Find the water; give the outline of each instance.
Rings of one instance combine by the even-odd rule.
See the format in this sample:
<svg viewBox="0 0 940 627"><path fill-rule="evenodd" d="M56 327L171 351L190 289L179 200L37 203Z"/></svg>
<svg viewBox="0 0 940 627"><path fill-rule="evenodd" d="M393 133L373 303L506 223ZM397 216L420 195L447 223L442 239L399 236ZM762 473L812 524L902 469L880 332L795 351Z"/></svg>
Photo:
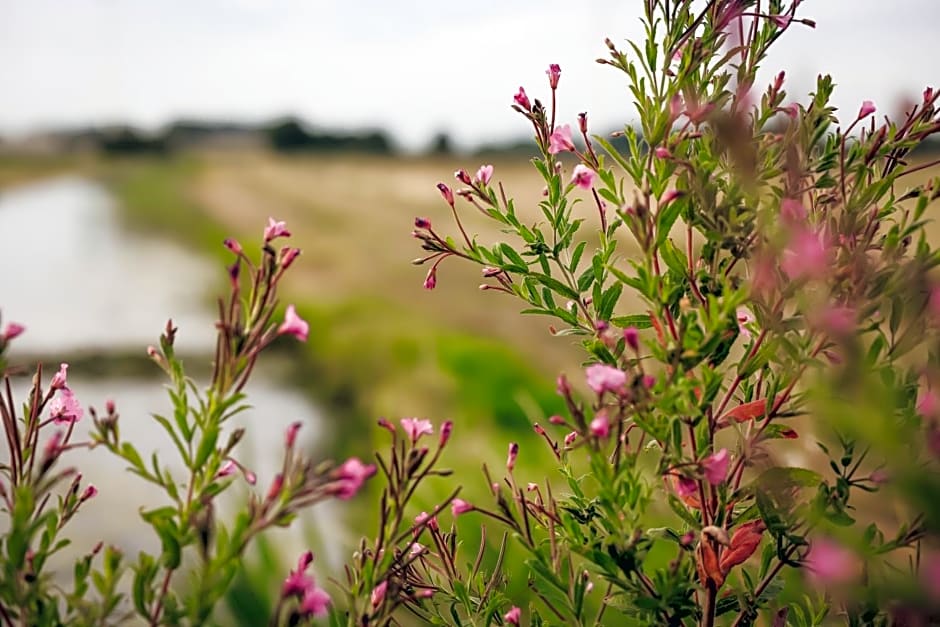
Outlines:
<svg viewBox="0 0 940 627"><path fill-rule="evenodd" d="M214 346L214 317L209 298L216 275L225 271L172 243L122 230L115 201L98 183L78 177L65 177L26 185L0 193L0 308L4 322L22 322L28 331L15 340L9 355L14 363L22 363L18 356L37 357L46 363L46 377L53 375L52 365L88 350L103 356L141 351L156 341L169 316L178 327L177 350L190 355L204 355L202 372L208 368ZM61 466L77 465L83 473L83 481L95 484L100 493L85 505L66 530L74 544L59 561L86 553L100 538L121 548L132 560L139 549L155 551L159 545L139 515L139 509L169 504L159 489L126 471L126 464L103 449L69 451ZM233 418L228 427L245 426L246 434L234 456L258 475L257 490L263 495L281 464L285 428L297 419L304 423L297 445L309 449L324 435L323 415L298 391L282 386L262 356L254 379L247 388L252 409ZM154 451L174 468L181 483L186 480L174 446L150 413L171 414L164 380L113 376L91 380L74 367L69 372L69 385L85 408L90 404L102 410L108 398L118 406L122 438L133 441L146 461ZM340 537L335 508L323 504L305 517L324 537ZM301 534L278 534L278 542L289 555L298 553L307 544ZM235 495L224 504L230 509L246 502L248 486L239 477ZM77 428L73 442L86 439L92 422L87 414ZM325 547L324 562L342 562L336 541ZM21 399L29 382L21 378L17 383Z"/></svg>
<svg viewBox="0 0 940 627"><path fill-rule="evenodd" d="M36 355L79 349L143 347L155 343L170 316L180 329L180 348L191 351L212 350L214 316L205 303L217 270L203 259L167 241L129 233L121 229L114 200L99 184L77 177L65 177L21 186L0 194L0 311L5 322L14 321L27 325L28 332L17 339L17 349Z"/></svg>

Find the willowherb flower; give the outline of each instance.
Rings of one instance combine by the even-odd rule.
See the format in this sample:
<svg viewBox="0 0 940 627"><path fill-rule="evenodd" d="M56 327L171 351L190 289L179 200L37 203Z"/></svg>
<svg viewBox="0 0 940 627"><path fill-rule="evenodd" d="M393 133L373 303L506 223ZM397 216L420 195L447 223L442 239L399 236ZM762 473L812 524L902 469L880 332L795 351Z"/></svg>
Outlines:
<svg viewBox="0 0 940 627"><path fill-rule="evenodd" d="M639 333L637 327L630 326L623 329L623 335L626 345L635 352L639 350Z"/></svg>
<svg viewBox="0 0 940 627"><path fill-rule="evenodd" d="M551 155L566 151L570 152L576 150L572 140L572 132L569 124L557 126L549 138L549 146L548 151Z"/></svg>
<svg viewBox="0 0 940 627"><path fill-rule="evenodd" d="M531 104L529 99L523 87L521 85L517 92L514 96L514 102L526 111L531 111Z"/></svg>
<svg viewBox="0 0 940 627"><path fill-rule="evenodd" d="M484 185L488 185L489 181L490 181L494 171L494 166L490 164L485 165L481 165L476 174L474 180Z"/></svg>
<svg viewBox="0 0 940 627"><path fill-rule="evenodd" d="M453 421L447 420L441 425L440 432L439 447L442 448L446 445L450 438L453 428Z"/></svg>
<svg viewBox="0 0 940 627"><path fill-rule="evenodd" d="M785 274L791 279L810 278L818 278L824 276L829 270L829 252L820 235L808 229L802 229L793 234L783 253L780 265Z"/></svg>
<svg viewBox="0 0 940 627"><path fill-rule="evenodd" d="M781 206L780 213L785 222L792 225L803 224L806 220L807 216L807 212L802 203L798 199L790 198L784 198L781 202Z"/></svg>
<svg viewBox="0 0 940 627"><path fill-rule="evenodd" d="M665 147L660 146L654 149L654 155L660 159L668 159L672 157L672 153Z"/></svg>
<svg viewBox="0 0 940 627"><path fill-rule="evenodd" d="M424 289L431 290L435 289L437 281L436 278L436 273L437 265L430 267L423 284Z"/></svg>
<svg viewBox="0 0 940 627"><path fill-rule="evenodd" d="M768 18L780 29L784 29L788 27L792 20L791 16L782 14L780 15L772 15Z"/></svg>
<svg viewBox="0 0 940 627"><path fill-rule="evenodd" d="M25 326L14 322L9 322L6 326L2 336L2 341L7 342L14 339L20 335L25 331Z"/></svg>
<svg viewBox="0 0 940 627"><path fill-rule="evenodd" d="M572 178L572 182L579 187L586 190L591 189L596 174L593 170L582 164L578 164L573 168Z"/></svg>
<svg viewBox="0 0 940 627"><path fill-rule="evenodd" d="M69 367L67 363L61 363L59 371L53 376L49 386L56 391L67 387L67 371Z"/></svg>
<svg viewBox="0 0 940 627"><path fill-rule="evenodd" d="M508 624L513 625L519 625L521 618L521 609L517 606L512 606L510 610L503 616L504 621Z"/></svg>
<svg viewBox="0 0 940 627"><path fill-rule="evenodd" d="M606 411L601 411L593 418L589 426L590 433L595 437L604 438L608 437L610 430L610 422Z"/></svg>
<svg viewBox="0 0 940 627"><path fill-rule="evenodd" d="M306 574L306 571L314 559L311 551L306 551L300 555L296 569L290 571L288 576L282 584L281 594L283 597L296 596L301 596L309 589L315 586L315 582L312 576Z"/></svg>
<svg viewBox="0 0 940 627"><path fill-rule="evenodd" d="M779 111L781 111L789 117L794 120L798 118L800 113L800 108L799 104L795 103L790 103L790 104L780 107Z"/></svg>
<svg viewBox="0 0 940 627"><path fill-rule="evenodd" d="M282 221L276 221L273 217L269 217L267 226L264 230L264 242L267 243L279 237L289 237L292 235L286 226L286 222Z"/></svg>
<svg viewBox="0 0 940 627"><path fill-rule="evenodd" d="M235 473L238 469L237 464L233 461L229 459L224 462L219 469L216 474L216 478L223 478L231 475Z"/></svg>
<svg viewBox="0 0 940 627"><path fill-rule="evenodd" d="M559 64L550 64L549 68L546 71L547 76L548 74L550 87L553 90L557 88L559 82L561 71Z"/></svg>
<svg viewBox="0 0 940 627"><path fill-rule="evenodd" d="M703 470L706 480L713 485L719 485L725 481L728 473L730 458L729 452L724 447L722 449L706 458L702 463Z"/></svg>
<svg viewBox="0 0 940 627"><path fill-rule="evenodd" d="M93 485L88 485L84 491L80 499L80 502L84 502L94 497L98 494L98 489Z"/></svg>
<svg viewBox="0 0 940 627"><path fill-rule="evenodd" d="M518 443L513 442L509 444L506 466L508 471L514 470L515 465L519 450L519 446Z"/></svg>
<svg viewBox="0 0 940 627"><path fill-rule="evenodd" d="M387 581L381 581L372 591L370 595L370 601L373 609L377 608L383 604L387 587Z"/></svg>
<svg viewBox="0 0 940 627"><path fill-rule="evenodd" d="M351 499L361 488L367 479L374 475L376 471L376 466L372 464L365 464L356 457L351 457L336 469L332 474L335 479L335 488L331 491L336 497L345 500Z"/></svg>
<svg viewBox="0 0 940 627"><path fill-rule="evenodd" d="M426 512L422 511L419 515L415 517L414 522L419 526L426 523L427 528L434 530L436 530L439 528L436 517L432 517Z"/></svg>
<svg viewBox="0 0 940 627"><path fill-rule="evenodd" d="M565 436L564 442L565 446L569 446L577 439L578 435L577 431L572 431Z"/></svg>
<svg viewBox="0 0 940 627"><path fill-rule="evenodd" d="M427 218L420 217L416 217L414 222L414 226L419 229L423 229L426 230L431 228L431 221Z"/></svg>
<svg viewBox="0 0 940 627"><path fill-rule="evenodd" d="M587 384L596 394L600 395L607 391L617 394L622 394L625 392L626 380L626 373L620 369L604 364L592 364L585 369Z"/></svg>
<svg viewBox="0 0 940 627"><path fill-rule="evenodd" d="M666 192L659 200L659 203L662 207L671 202L684 194L681 191L673 189Z"/></svg>
<svg viewBox="0 0 940 627"><path fill-rule="evenodd" d="M303 252L299 248L291 247L283 247L280 252L279 261L282 269L285 270L291 266L296 258Z"/></svg>
<svg viewBox="0 0 940 627"><path fill-rule="evenodd" d="M290 303L285 312L285 317L283 322L278 328L278 334L282 335L287 334L292 335L299 340L305 342L308 338L309 328L309 324L298 315L294 305Z"/></svg>
<svg viewBox="0 0 940 627"><path fill-rule="evenodd" d="M285 444L287 448L291 448L294 446L299 429L302 427L302 422L296 421L290 425L286 431L285 436Z"/></svg>
<svg viewBox="0 0 940 627"><path fill-rule="evenodd" d="M747 340L751 340L751 332L748 325L749 325L755 321L755 317L750 311L750 310L743 306L739 306L736 311L736 318L738 325L739 333Z"/></svg>
<svg viewBox="0 0 940 627"><path fill-rule="evenodd" d="M445 201L452 207L454 206L454 196L453 192L450 187L442 182L437 183L437 187Z"/></svg>
<svg viewBox="0 0 940 627"><path fill-rule="evenodd" d="M834 540L824 537L820 537L810 542L810 547L803 561L809 579L823 585L835 585L844 584L852 581L860 574L862 566L858 557L855 553Z"/></svg>
<svg viewBox="0 0 940 627"><path fill-rule="evenodd" d="M306 591L301 602L300 607L301 613L317 617L321 617L327 615L331 599L326 591L314 585Z"/></svg>
<svg viewBox="0 0 940 627"><path fill-rule="evenodd" d="M414 444L424 435L429 435L433 434L433 426L430 420L414 418L404 418L400 420L400 425Z"/></svg>
<svg viewBox="0 0 940 627"><path fill-rule="evenodd" d="M82 418L84 412L79 402L74 396L73 392L68 388L62 388L51 402L49 406L50 416L56 424L66 424L76 422Z"/></svg>
<svg viewBox="0 0 940 627"><path fill-rule="evenodd" d="M452 515L455 517L473 510L474 506L468 502L458 498L455 498L451 503L451 507Z"/></svg>
<svg viewBox="0 0 940 627"><path fill-rule="evenodd" d="M466 170L462 169L455 170L454 176L457 181L462 183L466 185L470 185L472 181L469 175Z"/></svg>
<svg viewBox="0 0 940 627"><path fill-rule="evenodd" d="M857 118L860 119L864 118L872 114L877 110L873 102L869 100L864 100L859 110Z"/></svg>
<svg viewBox="0 0 940 627"><path fill-rule="evenodd" d="M233 238L227 238L223 241L223 245L232 252L237 255L243 255L243 248L237 240Z"/></svg>

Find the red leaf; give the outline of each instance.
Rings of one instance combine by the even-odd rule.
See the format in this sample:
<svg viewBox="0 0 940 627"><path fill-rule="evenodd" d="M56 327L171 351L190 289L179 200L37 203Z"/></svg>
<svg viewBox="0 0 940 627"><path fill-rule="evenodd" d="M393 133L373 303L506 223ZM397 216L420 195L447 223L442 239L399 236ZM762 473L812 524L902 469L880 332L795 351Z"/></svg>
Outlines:
<svg viewBox="0 0 940 627"><path fill-rule="evenodd" d="M733 534L730 541L730 547L721 555L720 566L723 573L727 574L731 568L744 562L754 554L761 541L763 532L766 527L762 520L756 520L741 525Z"/></svg>

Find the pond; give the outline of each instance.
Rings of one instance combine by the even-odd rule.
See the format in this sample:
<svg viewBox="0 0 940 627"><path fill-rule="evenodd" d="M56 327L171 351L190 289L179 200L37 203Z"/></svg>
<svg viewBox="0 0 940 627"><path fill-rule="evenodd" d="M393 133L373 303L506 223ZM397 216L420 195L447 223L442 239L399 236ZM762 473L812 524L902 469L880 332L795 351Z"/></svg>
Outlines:
<svg viewBox="0 0 940 627"><path fill-rule="evenodd" d="M107 361L111 355L145 355L146 345L155 344L169 316L179 328L177 350L199 361L199 373L208 371L214 347L214 318L210 296L221 268L173 243L124 230L114 198L98 182L76 177L63 177L25 185L0 193L0 309L4 321L21 322L28 330L13 343L9 356L15 364L43 361L49 377L60 362L79 362L69 370L69 384L83 405L103 408L107 399L114 400L120 413L121 436L136 443L145 460L155 450L164 459L175 459L175 448L150 413L168 414L170 405L159 369L153 365L154 378L131 378L112 372L105 377L91 378L80 371L82 355L92 354L94 360ZM91 451L77 450L69 454L68 463L81 467L85 480L94 483L100 492L69 525L69 534L74 540L71 555L84 554L102 537L134 556L139 549L154 550L158 545L138 516L138 508L166 504L154 487L125 471L125 464L102 449ZM232 418L231 426L246 426L246 436L236 450L236 457L258 474L258 491L264 491L279 468L285 428L297 419L304 423L298 443L309 448L324 437L323 414L298 390L278 384L278 367L261 358L257 374L247 389L252 409ZM312 519L321 534L337 533L335 511L321 506ZM92 422L87 415L77 427L75 442L87 434ZM277 536L298 552L305 542L296 533L289 538ZM333 562L338 556L328 554L340 544L332 542L323 558ZM14 387L24 393L29 379L23 376ZM243 502L247 495L243 488L233 502Z"/></svg>

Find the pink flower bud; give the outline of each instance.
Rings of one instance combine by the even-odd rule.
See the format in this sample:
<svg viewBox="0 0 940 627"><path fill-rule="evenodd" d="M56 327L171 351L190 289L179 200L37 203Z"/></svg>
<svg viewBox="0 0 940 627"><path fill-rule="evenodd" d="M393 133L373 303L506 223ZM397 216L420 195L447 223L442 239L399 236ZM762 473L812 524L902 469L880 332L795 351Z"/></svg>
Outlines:
<svg viewBox="0 0 940 627"><path fill-rule="evenodd" d="M546 71L547 76L548 74L550 87L553 90L557 88L560 77L561 71L559 64L551 64Z"/></svg>
<svg viewBox="0 0 940 627"><path fill-rule="evenodd" d="M454 206L454 195L451 189L447 185L442 182L437 184L437 187L445 201L452 207Z"/></svg>
<svg viewBox="0 0 940 627"><path fill-rule="evenodd" d="M283 487L283 475L279 473L275 475L266 497L267 501L272 501L279 496Z"/></svg>
<svg viewBox="0 0 940 627"><path fill-rule="evenodd" d="M421 217L416 217L414 222L414 226L418 229L422 229L426 230L431 228L431 223L429 219Z"/></svg>
<svg viewBox="0 0 940 627"><path fill-rule="evenodd" d="M279 237L290 237L291 233L286 227L286 223L283 221L277 221L273 218L269 217L268 221L268 225L264 230L264 242L267 243Z"/></svg>
<svg viewBox="0 0 940 627"><path fill-rule="evenodd" d="M662 207L684 194L678 190L669 190L660 198L659 203Z"/></svg>
<svg viewBox="0 0 940 627"><path fill-rule="evenodd" d="M655 386L656 381L655 377L647 374L648 375L643 375L641 382L646 389L650 389Z"/></svg>
<svg viewBox="0 0 940 627"><path fill-rule="evenodd" d="M506 465L508 471L512 472L514 468L519 450L519 444L514 442L509 444L507 460Z"/></svg>
<svg viewBox="0 0 940 627"><path fill-rule="evenodd" d="M587 134L588 130L587 117L587 112L583 112L578 114L579 131L583 134Z"/></svg>
<svg viewBox="0 0 940 627"><path fill-rule="evenodd" d="M25 331L25 327L23 325L13 322L8 323L4 331L2 338L5 342L12 340L20 335Z"/></svg>
<svg viewBox="0 0 940 627"><path fill-rule="evenodd" d="M570 385L566 378L563 374L558 376L556 380L556 389L557 393L561 396L566 396L570 395L571 391Z"/></svg>
<svg viewBox="0 0 940 627"><path fill-rule="evenodd" d="M722 449L703 460L702 465L706 480L713 485L718 485L725 482L729 468L730 456L726 448Z"/></svg>
<svg viewBox="0 0 940 627"><path fill-rule="evenodd" d="M566 421L562 416L558 415L553 415L549 418L549 422L554 425L564 425Z"/></svg>
<svg viewBox="0 0 940 627"><path fill-rule="evenodd" d="M253 486L256 484L257 480L256 474L249 470L243 468L243 473L246 481L248 484Z"/></svg>
<svg viewBox="0 0 940 627"><path fill-rule="evenodd" d="M471 179L467 171L463 169L458 169L460 170L455 171L454 175L456 180L466 185L471 185Z"/></svg>
<svg viewBox="0 0 940 627"><path fill-rule="evenodd" d="M589 428L592 435L599 438L607 438L610 432L610 423L606 411L600 411L590 423Z"/></svg>
<svg viewBox="0 0 940 627"><path fill-rule="evenodd" d="M876 111L876 108L872 101L868 100L864 100L859 110L858 115L858 119L864 118L872 114Z"/></svg>
<svg viewBox="0 0 940 627"><path fill-rule="evenodd" d="M928 86L923 93L923 101L925 104L931 102L934 98L934 89Z"/></svg>
<svg viewBox="0 0 940 627"><path fill-rule="evenodd" d="M536 422L533 426L534 431L539 435L545 437L546 433L543 427L537 423Z"/></svg>
<svg viewBox="0 0 940 627"><path fill-rule="evenodd" d="M302 425L302 422L296 421L291 424L286 431L285 442L287 448L293 448L295 443L297 434Z"/></svg>
<svg viewBox="0 0 940 627"><path fill-rule="evenodd" d="M426 276L423 286L426 290L431 290L435 289L437 281L436 280L436 266L432 266L429 270Z"/></svg>
<svg viewBox="0 0 940 627"><path fill-rule="evenodd" d="M572 431L565 436L564 442L565 446L569 446L577 439L578 435L577 431Z"/></svg>
<svg viewBox="0 0 940 627"><path fill-rule="evenodd" d="M280 260L281 267L285 270L291 266L294 261L301 252L300 248L286 247L281 249Z"/></svg>
<svg viewBox="0 0 940 627"><path fill-rule="evenodd" d="M665 147L659 146L654 150L654 154L657 158L662 159L668 159L672 157L672 153Z"/></svg>
<svg viewBox="0 0 940 627"><path fill-rule="evenodd" d="M562 125L555 128L549 139L548 153L552 154L574 151L575 147L573 143L571 129L569 125Z"/></svg>
<svg viewBox="0 0 940 627"><path fill-rule="evenodd" d="M792 119L798 119L800 112L800 106L796 103L791 103L780 108L780 110Z"/></svg>
<svg viewBox="0 0 940 627"><path fill-rule="evenodd" d="M98 492L97 488L93 485L88 485L80 498L80 502L84 502L96 496Z"/></svg>
<svg viewBox="0 0 940 627"><path fill-rule="evenodd" d="M487 185L491 179L494 169L492 165L486 164L488 165L481 165L477 172L474 180L482 184L483 185Z"/></svg>
<svg viewBox="0 0 940 627"><path fill-rule="evenodd" d="M773 89L774 92L778 92L783 86L785 78L785 72L781 70L775 78Z"/></svg>
<svg viewBox="0 0 940 627"><path fill-rule="evenodd" d="M623 329L623 336L626 344L635 352L639 350L639 333L636 327L631 326Z"/></svg>
<svg viewBox="0 0 940 627"><path fill-rule="evenodd" d="M682 112L684 104L682 98L679 94L675 94L670 100L669 105L669 114L671 119L675 120Z"/></svg>
<svg viewBox="0 0 940 627"><path fill-rule="evenodd" d="M224 462L219 469L216 475L216 478L223 478L231 475L235 473L237 469L236 463L229 459Z"/></svg>
<svg viewBox="0 0 940 627"><path fill-rule="evenodd" d="M308 340L309 325L306 321L299 317L293 304L289 304L286 310L284 320L277 330L279 335L287 334L292 335L299 340L304 342Z"/></svg>
<svg viewBox="0 0 940 627"><path fill-rule="evenodd" d="M587 190L591 189L596 174L593 170L582 164L578 164L574 167L572 181L575 185L583 189Z"/></svg>
<svg viewBox="0 0 940 627"><path fill-rule="evenodd" d="M452 432L453 426L453 422L449 420L444 422L441 426L440 431L440 438L439 445L442 449L446 445L450 438Z"/></svg>
<svg viewBox="0 0 940 627"><path fill-rule="evenodd" d="M67 363L61 363L59 371L54 375L49 386L54 390L58 390L67 387L67 371L69 367Z"/></svg>
<svg viewBox="0 0 940 627"><path fill-rule="evenodd" d="M371 604L374 609L382 605L385 595L387 587L387 581L382 581L371 591L370 600Z"/></svg>
<svg viewBox="0 0 940 627"><path fill-rule="evenodd" d="M426 523L426 527L430 529L435 530L439 529L437 521L435 517L431 517L427 512L422 511L414 520L418 526L422 525Z"/></svg>
<svg viewBox="0 0 940 627"><path fill-rule="evenodd" d="M105 405L106 411L108 415L112 415L116 412L116 408L115 403L112 399L107 399Z"/></svg>
<svg viewBox="0 0 940 627"><path fill-rule="evenodd" d="M529 482L528 484L527 482L526 490L529 492L537 491L539 486L535 483L533 482Z"/></svg>
<svg viewBox="0 0 940 627"><path fill-rule="evenodd" d="M521 618L521 609L516 606L512 606L510 610L503 616L505 622L510 625L519 625Z"/></svg>
<svg viewBox="0 0 940 627"><path fill-rule="evenodd" d="M531 111L531 104L525 92L524 88L521 85L514 97L514 102L526 111Z"/></svg>
<svg viewBox="0 0 940 627"><path fill-rule="evenodd" d="M768 18L780 29L784 29L788 27L791 21L791 16L787 15L772 15Z"/></svg>
<svg viewBox="0 0 940 627"><path fill-rule="evenodd" d="M451 507L452 515L455 517L473 510L474 506L466 501L456 498L451 502Z"/></svg>
<svg viewBox="0 0 940 627"><path fill-rule="evenodd" d="M236 239L230 238L226 238L223 243L225 247L235 254L239 255L243 254L243 250L240 244Z"/></svg>

